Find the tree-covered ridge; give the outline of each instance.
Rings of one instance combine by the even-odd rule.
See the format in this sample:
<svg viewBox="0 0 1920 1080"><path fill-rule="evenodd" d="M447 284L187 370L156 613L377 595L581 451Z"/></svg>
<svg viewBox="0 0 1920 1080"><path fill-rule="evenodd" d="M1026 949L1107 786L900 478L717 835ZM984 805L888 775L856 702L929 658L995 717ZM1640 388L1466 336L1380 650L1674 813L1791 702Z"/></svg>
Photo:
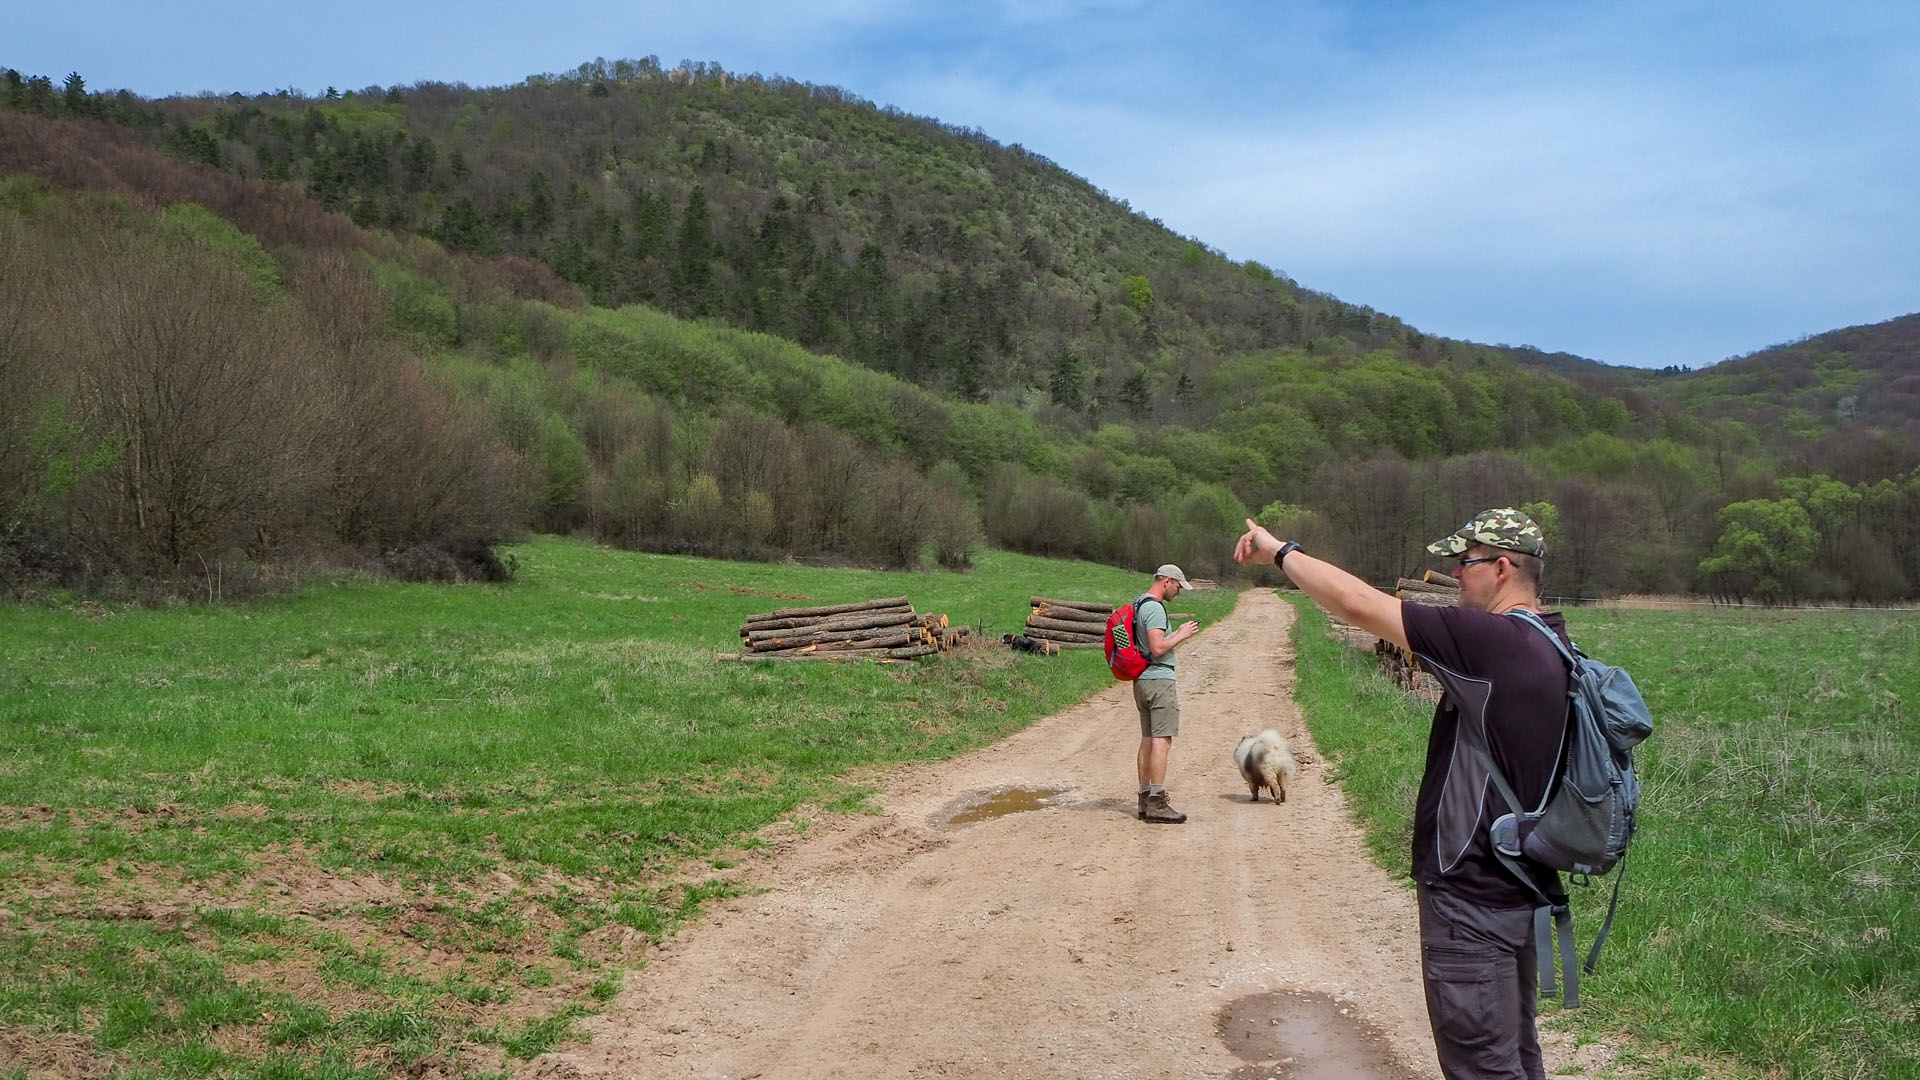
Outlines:
<svg viewBox="0 0 1920 1080"><path fill-rule="evenodd" d="M1419 545L1484 505L1537 502L1557 516L1556 591L1579 596L1627 589L1883 599L1911 594L1920 579L1920 493L1910 457L1863 475L1823 465L1842 436L1898 447L1888 434L1849 420L1780 448L1766 416L1662 401L1687 375L1615 377L1606 369L1537 352L1436 340L1220 257L1104 201L1095 189L1024 152L805 86L725 79L710 72L632 74L633 87L778 96L792 112L870 125L947 186L901 217L969 239L968 257L889 246L849 231L825 180L817 210L797 191L705 182L746 171L680 162L698 180L677 205L623 152L597 158L632 189L635 228L597 217L584 173L508 172L494 153L549 154L579 134L577 104L619 101L621 88L573 78L490 92L431 86L329 98L145 103L126 95L52 94L47 80L22 81L0 114L0 178L12 173L0 216L36 259L23 274L54 274L48 254L77 238L149 231L140 214L186 203L205 207L254 248L206 239L183 258L278 283L270 326L351 325L335 346L418 366L414 392L466 418L493 501L450 525L395 504L378 513L295 515L262 530L256 505L149 566L173 575L304 531L390 549L457 528L497 537L522 528L583 531L626 545L749 555L819 555L912 565L926 548L959 565L979 534L1003 547L1149 567L1171 557L1199 574L1223 569L1225 536L1254 508L1376 581L1417 569ZM47 553L56 522L108 521L131 439L112 417L62 406L81 399L56 376L62 326L105 322L90 293L24 292L4 373L20 388L0 409L0 459L0 547ZM339 131L360 146L438 146L419 116L438 116L473 149L422 150L418 203L444 209L487 189L553 223L519 249L354 222L312 195L311 175L262 180L242 138L214 137L213 124L309 131L315 157ZM767 333L759 319L783 311L855 331L909 327L899 289L995 273L1028 304L983 309L997 324L922 324L927 348L994 348L1002 331L1019 357L1037 341L1078 342L970 388L947 367L901 369L844 348L852 363L796 344L807 332ZM1821 542L1848 534L1849 562L1834 572L1816 557L1773 574L1738 537L1765 533L1738 503L1797 501L1791 482L1825 472L1859 497L1843 517L1813 515ZM647 237L665 253L632 265L659 277L653 303L606 307L568 256L567 237ZM999 212L967 217L1029 183L1065 224L1024 235L1069 246L1074 259L996 268ZM1257 323L1197 319L1215 283L1233 295L1338 319L1264 337ZM1144 256L1066 245L1079 222L1149 237ZM821 301L820 280L866 277L883 318ZM711 310L696 324L672 313L699 290L737 299L752 270L757 308ZM529 101L548 102L553 140L516 141ZM75 458L34 426L50 407L54 425L104 456ZM85 541L98 556L125 551L126 534L103 530ZM812 261L730 263L740 245ZM382 204L335 193L345 208L407 204L404 176ZM826 175L845 147L801 145ZM731 197L749 208L748 229L715 209ZM667 95L652 122L693 115ZM1083 345L1124 329L1110 355ZM565 232L581 213L607 229ZM356 320L341 320L342 297L359 297ZM475 202L475 229L499 227ZM663 129L674 147L693 134Z"/></svg>
<svg viewBox="0 0 1920 1080"><path fill-rule="evenodd" d="M1767 429L1774 440L1791 445L1830 472L1855 480L1866 480L1902 470L1920 460L1920 313L1873 324L1839 329L1743 356L1662 382L1660 396L1703 415L1741 418Z"/></svg>
<svg viewBox="0 0 1920 1080"><path fill-rule="evenodd" d="M1085 409L1119 411L1125 381L1139 375L1154 403L1170 401L1182 375L1197 379L1216 356L1339 335L1360 347L1420 348L1427 340L1389 317L1302 289L1259 264L1239 265L1150 221L1039 156L970 131L876 107L838 90L778 79L736 78L706 64L665 71L651 61L618 62L493 90L431 84L305 99L285 94L138 102L100 95L45 96L22 82L8 94L15 108L105 116L140 127L175 153L247 176L294 183L360 224L432 235L452 250L539 257L603 307L641 301L687 317L719 316L968 397L1013 397L1045 388L1050 365L1067 355L1086 369Z"/></svg>

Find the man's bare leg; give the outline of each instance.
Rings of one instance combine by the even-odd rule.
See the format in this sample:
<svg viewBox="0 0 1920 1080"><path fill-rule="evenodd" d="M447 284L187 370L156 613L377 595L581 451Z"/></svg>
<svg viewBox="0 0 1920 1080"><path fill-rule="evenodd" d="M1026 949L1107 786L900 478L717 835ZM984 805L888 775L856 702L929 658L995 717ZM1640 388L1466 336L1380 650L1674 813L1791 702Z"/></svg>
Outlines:
<svg viewBox="0 0 1920 1080"><path fill-rule="evenodd" d="M1138 782L1143 787L1164 787L1172 737L1150 737L1142 737L1137 755Z"/></svg>

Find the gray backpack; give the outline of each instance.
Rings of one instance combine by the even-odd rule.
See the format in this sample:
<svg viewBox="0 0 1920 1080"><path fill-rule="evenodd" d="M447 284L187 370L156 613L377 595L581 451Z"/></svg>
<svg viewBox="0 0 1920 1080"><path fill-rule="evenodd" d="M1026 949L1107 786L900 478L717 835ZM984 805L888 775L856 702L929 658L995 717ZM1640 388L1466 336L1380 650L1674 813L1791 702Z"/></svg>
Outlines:
<svg viewBox="0 0 1920 1080"><path fill-rule="evenodd" d="M1593 876L1606 874L1623 860L1635 830L1639 793L1631 752L1653 732L1647 705L1627 672L1570 649L1533 611L1511 611L1547 637L1571 667L1568 726L1557 773L1539 807L1524 808L1489 756L1486 761L1494 785L1512 812L1494 820L1490 837L1495 854L1523 881L1532 880L1515 861L1520 858L1570 875L1583 885ZM1545 930L1550 915L1558 931L1568 1008L1578 1005L1577 976L1573 970L1571 917L1563 894L1542 899L1548 903L1536 913L1543 992L1553 993L1553 952ZM1591 975L1616 911L1623 866L1605 920L1583 966Z"/></svg>

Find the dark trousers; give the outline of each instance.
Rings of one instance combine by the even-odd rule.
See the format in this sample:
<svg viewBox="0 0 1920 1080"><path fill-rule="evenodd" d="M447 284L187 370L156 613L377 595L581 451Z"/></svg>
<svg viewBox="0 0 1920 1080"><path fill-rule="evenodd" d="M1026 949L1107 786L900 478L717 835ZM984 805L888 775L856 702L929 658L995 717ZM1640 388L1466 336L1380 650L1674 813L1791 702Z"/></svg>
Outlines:
<svg viewBox="0 0 1920 1080"><path fill-rule="evenodd" d="M1535 1024L1538 980L1532 909L1490 909L1421 884L1418 889L1423 981L1439 1063L1447 1080L1545 1080Z"/></svg>

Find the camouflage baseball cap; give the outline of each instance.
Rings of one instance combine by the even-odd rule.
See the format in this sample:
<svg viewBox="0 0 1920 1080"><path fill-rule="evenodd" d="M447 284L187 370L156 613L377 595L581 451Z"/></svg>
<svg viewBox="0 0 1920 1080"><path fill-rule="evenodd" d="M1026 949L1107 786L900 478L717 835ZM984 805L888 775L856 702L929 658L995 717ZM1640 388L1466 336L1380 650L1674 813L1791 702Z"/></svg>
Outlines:
<svg viewBox="0 0 1920 1080"><path fill-rule="evenodd" d="M1434 555L1451 556L1462 554L1475 544L1544 557L1546 546L1541 529L1528 515L1517 509L1509 507L1483 511L1455 532L1428 545L1426 550Z"/></svg>

